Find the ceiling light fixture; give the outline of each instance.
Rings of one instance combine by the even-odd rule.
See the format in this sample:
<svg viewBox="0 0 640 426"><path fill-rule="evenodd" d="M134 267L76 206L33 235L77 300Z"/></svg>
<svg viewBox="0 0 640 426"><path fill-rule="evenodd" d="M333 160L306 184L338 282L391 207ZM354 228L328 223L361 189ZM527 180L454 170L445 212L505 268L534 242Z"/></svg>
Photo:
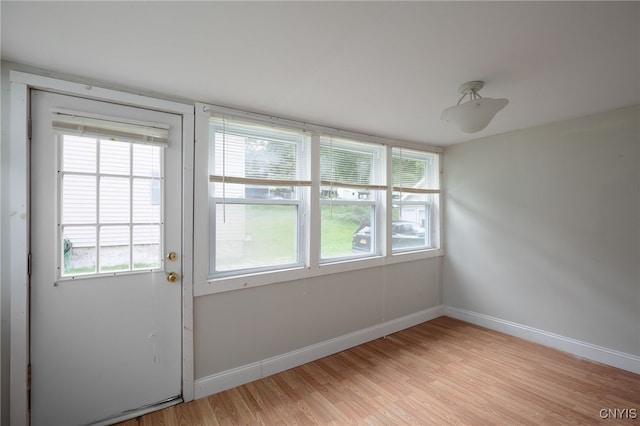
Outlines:
<svg viewBox="0 0 640 426"><path fill-rule="evenodd" d="M463 95L455 106L450 107L444 110L441 115L442 120L453 123L462 131L466 133L473 133L481 131L488 125L495 115L507 105L509 101L503 98L499 99L483 98L477 93L484 85L484 81L470 81L459 86L458 91ZM461 104L462 100L469 95L469 100Z"/></svg>

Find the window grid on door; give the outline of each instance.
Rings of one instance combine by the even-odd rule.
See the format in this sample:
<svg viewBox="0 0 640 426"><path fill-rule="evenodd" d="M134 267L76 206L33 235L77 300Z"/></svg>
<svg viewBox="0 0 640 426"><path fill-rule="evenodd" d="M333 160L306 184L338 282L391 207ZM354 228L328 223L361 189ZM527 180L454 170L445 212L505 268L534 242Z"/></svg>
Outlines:
<svg viewBox="0 0 640 426"><path fill-rule="evenodd" d="M156 146L99 138L62 134L60 138L59 174L59 246L62 250L58 267L61 278L75 278L79 276L159 269L162 265L162 242L163 238L162 201L163 196L162 147Z"/></svg>

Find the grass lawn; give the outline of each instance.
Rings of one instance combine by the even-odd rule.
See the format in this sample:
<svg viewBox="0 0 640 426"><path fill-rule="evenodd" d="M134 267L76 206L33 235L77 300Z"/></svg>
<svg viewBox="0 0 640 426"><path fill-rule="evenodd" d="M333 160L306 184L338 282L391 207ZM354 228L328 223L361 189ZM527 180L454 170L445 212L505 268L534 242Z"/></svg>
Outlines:
<svg viewBox="0 0 640 426"><path fill-rule="evenodd" d="M360 225L359 215L355 212L353 206L334 206L324 205L321 209L321 257L326 258L352 254L352 239L354 233ZM360 206L355 208L362 209Z"/></svg>
<svg viewBox="0 0 640 426"><path fill-rule="evenodd" d="M246 211L246 233L249 238L244 243L244 250L243 257L250 260L254 264L264 264L294 262L296 253L297 221L295 206L249 205ZM360 224L361 211L355 211L361 207L345 206L326 206L321 207L321 231L322 257L331 257L352 254L351 242L353 234Z"/></svg>

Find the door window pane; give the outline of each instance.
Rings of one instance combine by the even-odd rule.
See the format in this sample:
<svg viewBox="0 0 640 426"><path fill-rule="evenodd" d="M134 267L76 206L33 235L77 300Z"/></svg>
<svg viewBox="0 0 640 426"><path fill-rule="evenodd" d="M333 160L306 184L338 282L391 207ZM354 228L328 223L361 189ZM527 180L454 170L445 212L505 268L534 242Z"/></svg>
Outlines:
<svg viewBox="0 0 640 426"><path fill-rule="evenodd" d="M133 251L132 255L133 259L133 269L141 269L156 268L160 266L160 225L144 225L142 226L134 226L132 234Z"/></svg>
<svg viewBox="0 0 640 426"><path fill-rule="evenodd" d="M159 167L160 165L160 154L162 148L155 146L137 144L133 144L133 176L159 177L160 173Z"/></svg>
<svg viewBox="0 0 640 426"><path fill-rule="evenodd" d="M158 179L134 178L133 181L133 223L160 223L160 213L159 194L155 194L159 189L160 182Z"/></svg>
<svg viewBox="0 0 640 426"><path fill-rule="evenodd" d="M158 147L139 145L127 142L119 142L64 135L60 146L63 151L60 184L60 243L61 249L60 276L69 276L160 268L162 264L162 209L161 205L162 183L162 149Z"/></svg>
<svg viewBox="0 0 640 426"><path fill-rule="evenodd" d="M100 140L100 172L104 174L129 175L131 171L130 166L130 161L131 143L104 140Z"/></svg>
<svg viewBox="0 0 640 426"><path fill-rule="evenodd" d="M93 138L66 135L63 141L63 159L62 170L68 172L75 172L96 173L96 152L97 140Z"/></svg>
<svg viewBox="0 0 640 426"><path fill-rule="evenodd" d="M96 258L96 226L64 226L62 233L63 238L62 245L62 268L61 275L65 276L70 275L88 274L96 272L97 259Z"/></svg>
<svg viewBox="0 0 640 426"><path fill-rule="evenodd" d="M99 236L100 244L99 260L100 268L100 272L123 271L130 269L130 226L101 226Z"/></svg>
<svg viewBox="0 0 640 426"><path fill-rule="evenodd" d="M130 220L130 178L102 177L100 179L100 223L128 223Z"/></svg>
<svg viewBox="0 0 640 426"><path fill-rule="evenodd" d="M72 224L92 224L96 222L96 175L81 175L65 174L62 179L62 201L63 205L62 212L62 219L63 223Z"/></svg>

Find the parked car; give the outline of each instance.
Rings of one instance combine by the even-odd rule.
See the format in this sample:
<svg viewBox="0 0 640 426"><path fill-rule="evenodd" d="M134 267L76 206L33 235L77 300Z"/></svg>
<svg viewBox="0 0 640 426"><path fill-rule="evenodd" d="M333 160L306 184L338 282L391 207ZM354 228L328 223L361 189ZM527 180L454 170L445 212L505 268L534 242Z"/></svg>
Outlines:
<svg viewBox="0 0 640 426"><path fill-rule="evenodd" d="M426 245L425 234L425 229L417 223L403 220L396 220L392 222L392 248L397 249L422 247ZM354 233L352 241L352 248L354 253L371 253L372 249L371 240L371 228L369 224L363 224Z"/></svg>

